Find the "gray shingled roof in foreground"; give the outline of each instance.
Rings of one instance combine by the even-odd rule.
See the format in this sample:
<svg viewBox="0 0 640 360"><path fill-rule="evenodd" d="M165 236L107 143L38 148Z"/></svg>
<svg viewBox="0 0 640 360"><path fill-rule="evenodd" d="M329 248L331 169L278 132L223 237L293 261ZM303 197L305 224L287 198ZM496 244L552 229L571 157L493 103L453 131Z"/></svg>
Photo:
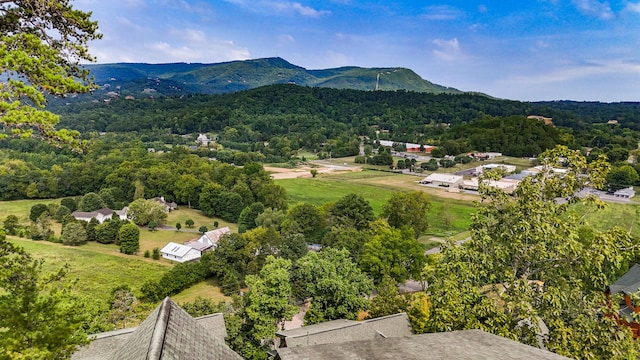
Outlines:
<svg viewBox="0 0 640 360"><path fill-rule="evenodd" d="M626 273L615 282L609 286L609 290L611 294L617 294L621 292L630 295L637 292L640 288L640 264L634 264L627 273Z"/></svg>
<svg viewBox="0 0 640 360"><path fill-rule="evenodd" d="M336 344L324 344L311 346L280 348L276 350L280 360L347 359L352 360L360 359L375 360L401 359L406 360L490 359L495 360L527 360L531 359L552 360L569 359L562 356L479 330L465 330L452 332L424 334L398 338L380 338L373 340L365 340L348 342Z"/></svg>
<svg viewBox="0 0 640 360"><path fill-rule="evenodd" d="M72 356L72 360L100 360L105 359L134 360L188 360L205 359L236 360L242 358L228 347L220 335L226 335L226 330L222 316L217 314L200 318L200 322L193 318L168 297L133 331L129 329L106 333L98 334L96 338L88 347L80 349ZM217 326L222 326L223 330L212 330Z"/></svg>
<svg viewBox="0 0 640 360"><path fill-rule="evenodd" d="M341 320L335 320L290 330L281 331L275 334L283 339L287 347L297 347L333 343L339 343L360 340L368 340L376 338L399 337L412 335L412 331L409 319L405 312L392 315L363 321Z"/></svg>

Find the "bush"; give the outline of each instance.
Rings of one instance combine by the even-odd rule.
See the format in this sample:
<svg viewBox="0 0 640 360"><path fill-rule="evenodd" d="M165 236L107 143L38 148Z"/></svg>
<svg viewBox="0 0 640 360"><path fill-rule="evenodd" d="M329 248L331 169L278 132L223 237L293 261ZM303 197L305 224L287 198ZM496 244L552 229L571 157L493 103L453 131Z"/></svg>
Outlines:
<svg viewBox="0 0 640 360"><path fill-rule="evenodd" d="M30 220L35 222L41 214L42 214L49 211L48 206L44 204L39 203L34 205L33 205L30 210L29 218Z"/></svg>
<svg viewBox="0 0 640 360"><path fill-rule="evenodd" d="M159 260L161 256L160 249L156 247L157 248L153 248L152 253L152 258L155 260Z"/></svg>
<svg viewBox="0 0 640 360"><path fill-rule="evenodd" d="M87 235L85 230L81 223L75 222L70 222L64 226L60 239L61 242L65 245L77 246L86 243L87 239Z"/></svg>
<svg viewBox="0 0 640 360"><path fill-rule="evenodd" d="M150 258L151 254L149 250L146 250L144 253L144 257L146 258Z"/></svg>
<svg viewBox="0 0 640 360"><path fill-rule="evenodd" d="M72 212L77 210L77 205L76 201L72 198L63 198L60 203L61 206L65 206L66 207Z"/></svg>
<svg viewBox="0 0 640 360"><path fill-rule="evenodd" d="M112 220L108 220L100 224L95 227L95 236L98 243L106 244L117 243L118 238L118 234L123 222L119 220L114 219Z"/></svg>
<svg viewBox="0 0 640 360"><path fill-rule="evenodd" d="M118 237L119 237L120 252L126 254L130 255L135 254L139 251L139 238L140 232L138 227L133 223L127 223L120 228Z"/></svg>
<svg viewBox="0 0 640 360"><path fill-rule="evenodd" d="M59 222L61 223L63 219L66 215L71 215L71 211L67 206L63 205L62 205L60 206L59 206L55 214L54 215L54 219Z"/></svg>
<svg viewBox="0 0 640 360"><path fill-rule="evenodd" d="M7 235L17 235L18 232L20 228L19 222L19 218L17 216L13 215L8 215L4 221L3 223L4 229Z"/></svg>
<svg viewBox="0 0 640 360"><path fill-rule="evenodd" d="M156 302L161 300L167 296L170 296L178 293L184 289L212 275L208 265L208 261L202 261L200 262L187 262L178 264L166 273L163 276L159 281L148 281L141 287L141 291L145 300Z"/></svg>

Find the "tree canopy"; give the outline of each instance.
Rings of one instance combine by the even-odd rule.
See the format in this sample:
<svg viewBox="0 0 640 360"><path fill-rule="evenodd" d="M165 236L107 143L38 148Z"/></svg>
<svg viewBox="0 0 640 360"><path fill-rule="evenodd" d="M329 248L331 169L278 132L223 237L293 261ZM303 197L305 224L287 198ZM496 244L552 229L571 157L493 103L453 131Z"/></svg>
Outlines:
<svg viewBox="0 0 640 360"><path fill-rule="evenodd" d="M88 339L82 325L87 321L82 305L70 294L70 283L64 279L68 269L61 268L51 273L43 272L43 261L34 259L28 252L6 240L4 233L0 230L0 358L23 359L69 359L77 345L88 344Z"/></svg>
<svg viewBox="0 0 640 360"><path fill-rule="evenodd" d="M9 128L17 135L26 136L32 135L56 141L69 141L79 134L73 131L61 130L56 131L54 127L60 118L56 115L43 109L46 103L45 94L56 96L65 96L70 93L79 93L91 90L88 71L79 66L80 61L94 61L93 57L89 55L87 46L88 42L102 37L97 31L97 23L90 19L91 14L73 8L68 0L54 1L31 0L1 1L0 6L0 73L9 75L8 81L2 83L0 87L0 124Z"/></svg>
<svg viewBox="0 0 640 360"><path fill-rule="evenodd" d="M598 187L604 183L608 164L600 158L587 166L586 159L577 152L563 147L542 153L538 160L542 165L542 172L522 180L512 197L501 190L482 185L480 190L483 200L478 206L471 228L471 239L462 246L451 244L444 248L435 273L431 276L428 291L433 304L428 326L430 332L468 328L480 328L533 345L540 341L551 351L574 358L618 358L637 357L639 349L629 330L616 324L614 312L604 294L605 287L625 270L630 260L637 256L640 244L625 231L616 228L606 231L596 231L572 211L572 204L579 203L597 208L605 205L593 197L584 199L576 196L576 192L587 184ZM542 340L538 335L540 321L549 328L549 334ZM558 167L561 159L567 170L562 176L554 172L553 167ZM555 198L563 198L569 201L558 202Z"/></svg>
<svg viewBox="0 0 640 360"><path fill-rule="evenodd" d="M312 298L311 306L305 316L305 324L312 324L335 319L356 319L358 311L367 309L368 302L364 296L368 296L373 287L373 282L357 266L351 259L347 250L339 250L331 248L327 248L318 253L310 252L298 260L294 269L292 279L294 283L294 295L301 300Z"/></svg>

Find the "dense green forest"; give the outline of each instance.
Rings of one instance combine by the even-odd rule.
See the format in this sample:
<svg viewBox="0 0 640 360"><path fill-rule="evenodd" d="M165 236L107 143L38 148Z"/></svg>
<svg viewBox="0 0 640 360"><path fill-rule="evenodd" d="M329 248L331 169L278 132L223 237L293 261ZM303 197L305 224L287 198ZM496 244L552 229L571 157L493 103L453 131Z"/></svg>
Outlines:
<svg viewBox="0 0 640 360"><path fill-rule="evenodd" d="M567 145L573 148L619 146L630 150L636 148L638 137L634 130L640 119L637 103L619 103L615 104L551 102L547 103L531 103L496 99L476 94L429 94L405 91L365 91L302 87L288 84L280 84L236 93L219 95L196 95L129 100L116 98L108 102L78 103L52 106L51 110L61 115L60 126L85 132L143 132L150 129L160 129L168 133L181 134L212 132L220 134L220 140L227 142L225 146L242 150L262 153L267 156L290 157L293 151L302 147L312 150L319 150L328 143L334 149L324 149L343 155L354 155L357 150L353 144L358 136L424 144L439 145L446 140L450 140L447 153L453 155L472 150L490 150L516 156L532 156L557 144ZM544 125L523 118L530 115L553 117L553 125ZM495 131L506 123L511 124L499 130L504 134L518 132L520 137L495 135ZM610 119L620 119L617 125L605 124ZM266 150L263 142L269 142L273 151ZM377 134L375 130L385 130Z"/></svg>
<svg viewBox="0 0 640 360"><path fill-rule="evenodd" d="M115 99L107 103L80 103L50 108L61 116L60 127L80 130L89 145L82 153L35 140L0 139L0 184L4 190L0 195L3 200L26 198L73 196L117 187L125 199L132 200L136 180L144 184L147 196L160 196L186 203L169 185L181 175L192 174L200 183L216 177L212 175L222 163L241 165L253 162L284 162L295 158L300 149L330 154L334 157L357 155L363 142L367 151L374 151L378 146L375 139L435 145L441 148L440 154L456 155L472 151L494 151L513 156L534 156L559 144L580 149L592 160L604 153L614 165L612 182L620 186L637 183L638 164L625 162L635 152L640 137L633 127L640 122L635 103L604 104L551 102L538 104L494 99L485 96L468 94L430 94L402 91L361 91L303 87L285 84L263 87L238 93L219 95L199 95L137 100ZM219 146L190 150L186 147L195 145L195 135L201 132L216 134ZM526 116L531 114L553 117L554 126ZM619 124L605 124L605 119L620 118ZM171 152L162 154L148 153L148 149Z"/></svg>

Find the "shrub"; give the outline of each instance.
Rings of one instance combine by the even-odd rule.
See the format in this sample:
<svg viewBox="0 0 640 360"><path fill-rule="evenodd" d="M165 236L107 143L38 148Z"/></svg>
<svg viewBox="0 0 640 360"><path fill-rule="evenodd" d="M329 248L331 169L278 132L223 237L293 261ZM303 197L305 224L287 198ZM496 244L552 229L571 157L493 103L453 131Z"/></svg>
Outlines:
<svg viewBox="0 0 640 360"><path fill-rule="evenodd" d="M49 211L48 206L44 204L39 203L34 205L33 205L30 210L29 218L30 220L35 222L41 214L42 214Z"/></svg>
<svg viewBox="0 0 640 360"><path fill-rule="evenodd" d="M87 240L87 236L86 232L84 228L81 223L75 222L70 222L64 226L60 239L61 242L65 245L69 245L76 246L84 244Z"/></svg>
<svg viewBox="0 0 640 360"><path fill-rule="evenodd" d="M118 237L119 237L120 252L126 254L130 255L135 254L139 251L139 238L140 232L138 227L133 223L127 223L120 228Z"/></svg>

